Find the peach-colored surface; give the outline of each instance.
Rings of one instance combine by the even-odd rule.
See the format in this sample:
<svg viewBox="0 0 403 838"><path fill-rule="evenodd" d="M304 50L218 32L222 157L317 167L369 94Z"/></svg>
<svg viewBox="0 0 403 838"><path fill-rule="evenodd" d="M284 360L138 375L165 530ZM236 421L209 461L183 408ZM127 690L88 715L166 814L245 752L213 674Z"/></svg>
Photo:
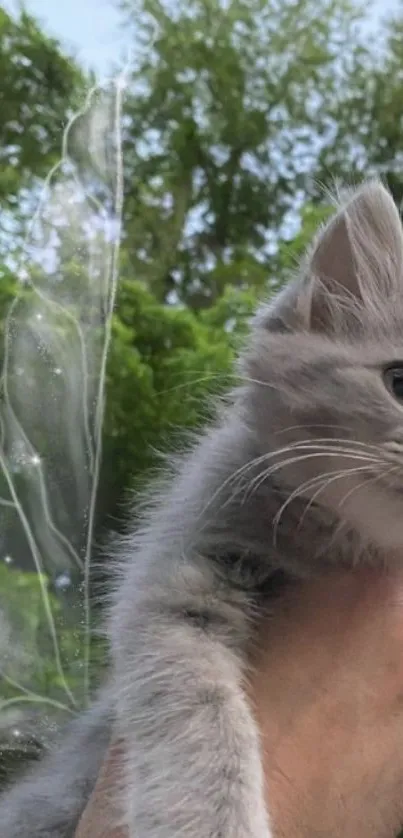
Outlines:
<svg viewBox="0 0 403 838"><path fill-rule="evenodd" d="M122 750L121 746L113 746L110 750L89 803L82 817L74 838L126 838L126 830L119 828L114 828L111 824L116 823L118 816L116 805L119 795L115 793L119 777L119 768Z"/></svg>

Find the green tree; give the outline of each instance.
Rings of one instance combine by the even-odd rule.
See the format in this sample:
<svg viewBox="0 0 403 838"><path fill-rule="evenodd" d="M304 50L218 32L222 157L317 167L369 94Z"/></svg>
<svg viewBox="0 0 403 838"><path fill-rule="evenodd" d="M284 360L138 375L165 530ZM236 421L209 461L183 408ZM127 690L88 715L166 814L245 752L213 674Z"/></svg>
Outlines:
<svg viewBox="0 0 403 838"><path fill-rule="evenodd" d="M400 1L397 8L375 32L376 49L367 46L356 51L350 58L351 81L347 88L340 86L336 89L329 110L331 118L332 129L322 149L318 170L318 181L328 183L335 177L343 184L350 184L372 175L381 175L387 182L397 202L401 204L403 197L403 152L401 98L401 83L403 75L403 5ZM322 197L318 189L317 196Z"/></svg>
<svg viewBox="0 0 403 838"><path fill-rule="evenodd" d="M350 84L349 68L343 57L356 52L358 41L353 24L358 12L347 0L270 0L237 0L228 4L218 0L182 0L166 4L159 0L143 0L140 11L128 1L123 4L126 17L135 29L139 55L127 101L126 182L126 228L128 253L135 276L147 282L159 301L179 299L196 309L213 304L229 281L240 287L264 288L275 238L298 200L308 191L320 148L319 137L327 132L329 119L328 108L337 87Z"/></svg>
<svg viewBox="0 0 403 838"><path fill-rule="evenodd" d="M116 513L118 504L124 499L128 488L141 484L158 461L158 452L177 446L178 438L185 430L197 427L205 417L208 398L228 383L233 348L226 332L210 323L205 323L194 313L181 307L164 305L157 301L142 282L122 277L114 324L114 332L108 369L107 402L104 441L104 474L101 482L100 503L103 511Z"/></svg>
<svg viewBox="0 0 403 838"><path fill-rule="evenodd" d="M0 138L1 162L0 185L0 198L3 207L8 204L15 208L17 212L21 209L19 193L22 186L31 185L32 176L44 177L60 152L61 135L71 107L77 100L77 95L83 84L82 74L71 58L63 54L57 41L45 35L33 17L23 11L15 18L9 15L4 8L0 8L0 74L1 82L0 97L1 115Z"/></svg>

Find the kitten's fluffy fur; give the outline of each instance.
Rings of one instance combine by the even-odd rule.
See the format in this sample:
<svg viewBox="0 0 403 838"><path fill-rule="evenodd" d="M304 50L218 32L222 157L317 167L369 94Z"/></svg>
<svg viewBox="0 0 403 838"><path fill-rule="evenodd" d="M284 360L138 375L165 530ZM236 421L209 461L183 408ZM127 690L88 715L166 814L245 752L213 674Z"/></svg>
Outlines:
<svg viewBox="0 0 403 838"><path fill-rule="evenodd" d="M384 368L403 359L403 239L399 215L388 192L375 181L352 193L317 239L302 268L301 276L255 318L249 343L241 361L241 383L223 411L161 489L140 528L121 544L122 568L109 623L113 665L107 694L69 736L66 744L0 801L1 838L70 838L97 773L111 728L125 740L127 753L123 816L134 838L271 838L270 822L263 801L258 735L241 683L247 672L247 650L259 615L266 606L280 571L287 578L322 572L331 565L385 560L403 543L403 407L385 383Z"/></svg>

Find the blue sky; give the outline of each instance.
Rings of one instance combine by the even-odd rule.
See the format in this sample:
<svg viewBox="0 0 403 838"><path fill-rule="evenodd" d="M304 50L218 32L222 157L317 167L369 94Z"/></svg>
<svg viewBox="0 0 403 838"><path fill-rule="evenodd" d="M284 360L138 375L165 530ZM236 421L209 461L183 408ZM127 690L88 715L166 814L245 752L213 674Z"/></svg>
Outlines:
<svg viewBox="0 0 403 838"><path fill-rule="evenodd" d="M26 7L39 18L44 27L49 33L58 37L67 47L71 47L84 65L96 68L101 74L105 73L112 62L121 59L126 43L125 34L120 27L120 17L112 0L25 0ZM373 16L381 15L397 6L399 0L373 0ZM10 10L15 10L18 0L4 0L4 5Z"/></svg>
<svg viewBox="0 0 403 838"><path fill-rule="evenodd" d="M120 17L116 9L116 5L108 0L25 0L25 7L38 18L46 31L50 34L58 37L67 47L71 47L84 65L94 67L102 73L106 72L111 62L118 61L122 56L125 45L125 35L120 26ZM18 0L3 0L2 4L10 11L14 11L18 5Z"/></svg>

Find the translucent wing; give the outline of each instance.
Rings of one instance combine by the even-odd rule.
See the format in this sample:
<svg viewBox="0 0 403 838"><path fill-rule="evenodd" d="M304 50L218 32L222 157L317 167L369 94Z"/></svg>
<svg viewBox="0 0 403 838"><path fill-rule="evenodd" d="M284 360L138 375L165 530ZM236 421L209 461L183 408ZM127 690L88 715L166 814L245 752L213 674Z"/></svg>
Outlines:
<svg viewBox="0 0 403 838"><path fill-rule="evenodd" d="M117 282L123 191L122 156L122 100L126 77L123 73L113 83L92 88L82 110L72 118L65 132L61 158L48 177L29 229L17 271L17 294L10 307L1 337L3 342L0 405L0 716L3 738L10 742L10 725L16 739L25 738L34 727L42 738L60 715L76 711L88 698L90 667L90 625L89 580L100 467L106 368Z"/></svg>

